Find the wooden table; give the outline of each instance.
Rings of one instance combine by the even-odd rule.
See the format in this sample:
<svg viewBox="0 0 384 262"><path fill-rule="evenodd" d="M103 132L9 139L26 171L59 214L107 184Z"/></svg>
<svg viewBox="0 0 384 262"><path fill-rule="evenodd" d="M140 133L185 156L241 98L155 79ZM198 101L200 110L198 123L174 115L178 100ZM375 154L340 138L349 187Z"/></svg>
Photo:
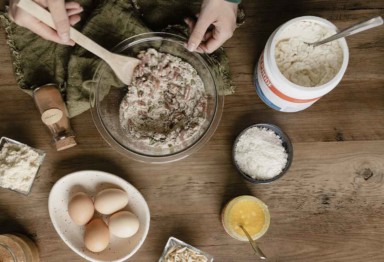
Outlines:
<svg viewBox="0 0 384 262"><path fill-rule="evenodd" d="M344 78L337 88L307 110L297 113L280 113L269 108L257 97L252 81L254 66L269 36L275 28L291 18L303 15L317 15L330 20L341 28L368 17L384 14L384 4L382 0L363 1L351 0L347 1L315 0L310 1L256 0L243 2L248 17L246 23L226 45L237 90L235 95L226 97L224 113L219 127L214 136L206 146L197 153L179 162L163 165L150 165L136 162L122 156L109 147L94 127L89 111L71 120L79 145L75 148L62 152L56 152L50 145L50 135L43 125L31 98L18 89L13 74L10 57L3 28L0 33L0 136L7 136L43 150L48 154L31 193L28 197L6 190L0 190L0 232L23 232L31 235L39 247L42 261L83 261L66 246L55 231L50 221L47 206L48 195L53 184L61 177L71 172L86 169L101 170L117 174L136 186L146 198L151 211L151 227L145 243L131 261L157 261L169 236L175 236L215 256L215 261L257 261L248 243L240 243L226 235L220 223L220 212L224 204L235 196L249 194L257 196L268 205L271 213L270 231L258 242L271 261L384 261L384 27L374 29L348 39L350 50L350 62ZM258 122L272 123L281 127L291 138L294 148L294 161L288 173L281 179L269 185L254 185L247 182L237 173L231 162L231 148L235 137L245 127Z"/></svg>

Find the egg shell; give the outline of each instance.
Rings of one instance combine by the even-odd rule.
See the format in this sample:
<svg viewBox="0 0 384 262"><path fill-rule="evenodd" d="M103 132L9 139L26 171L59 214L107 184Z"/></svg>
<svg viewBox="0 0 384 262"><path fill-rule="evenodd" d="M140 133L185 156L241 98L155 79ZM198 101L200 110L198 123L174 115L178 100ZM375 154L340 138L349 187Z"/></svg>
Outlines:
<svg viewBox="0 0 384 262"><path fill-rule="evenodd" d="M94 203L96 210L102 214L107 215L114 213L123 208L128 204L128 196L127 192L123 191L124 190L113 188L109 188L111 189L106 189L101 191L96 195L95 199L95 203Z"/></svg>
<svg viewBox="0 0 384 262"><path fill-rule="evenodd" d="M84 243L87 249L93 252L100 252L102 251L108 246L110 238L108 227L103 220L99 218L92 219L85 227L84 239Z"/></svg>
<svg viewBox="0 0 384 262"><path fill-rule="evenodd" d="M132 236L136 234L139 228L139 221L138 217L134 214L128 211L119 211L111 216L109 219L109 229L111 233L112 234L120 238L127 238Z"/></svg>
<svg viewBox="0 0 384 262"><path fill-rule="evenodd" d="M68 211L69 215L74 223L80 226L84 225L90 221L94 214L94 205L92 199L86 194L82 192L79 192L73 196L68 204Z"/></svg>

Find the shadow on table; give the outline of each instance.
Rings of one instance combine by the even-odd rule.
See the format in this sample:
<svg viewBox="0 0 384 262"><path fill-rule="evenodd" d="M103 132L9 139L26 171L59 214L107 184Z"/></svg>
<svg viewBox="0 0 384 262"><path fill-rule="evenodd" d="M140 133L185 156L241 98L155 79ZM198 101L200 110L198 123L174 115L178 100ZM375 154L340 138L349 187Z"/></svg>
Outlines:
<svg viewBox="0 0 384 262"><path fill-rule="evenodd" d="M279 123L278 119L276 119L276 115L274 110L270 109L269 111L265 111L262 113L252 112L245 114L240 117L234 122L233 127L234 129L232 133L236 135L232 138L232 145L238 135L246 128L252 125L257 124L263 123L277 125L275 126L280 126Z"/></svg>
<svg viewBox="0 0 384 262"><path fill-rule="evenodd" d="M58 162L53 165L53 169L56 170L56 176L61 177L69 173L74 172L81 170L95 170L102 171L114 174L118 176L127 179L121 175L127 173L121 167L119 163L122 159L111 159L93 155L89 154L82 154L84 155L79 155L75 157L70 157L62 160Z"/></svg>
<svg viewBox="0 0 384 262"><path fill-rule="evenodd" d="M16 218L9 215L8 215L6 211L2 210L0 214L0 234L10 234L19 233L25 235L30 235L26 233L28 231L16 220L14 219ZM1 256L0 258L1 260Z"/></svg>
<svg viewBox="0 0 384 262"><path fill-rule="evenodd" d="M273 1L265 0L260 0L256 1L243 1L244 8L246 16L245 25L238 30L247 30L248 40L253 43L254 48L251 54L254 58L253 65L255 65L270 35L281 25L289 20L300 16L309 15L314 15L314 14L308 1L301 0L297 1L293 1L277 0ZM248 26L250 22L253 26Z"/></svg>
<svg viewBox="0 0 384 262"><path fill-rule="evenodd" d="M122 178L135 186L132 179L129 174L131 174L130 170L123 169L119 162L123 161L120 158L112 159L106 157L102 157L89 154L85 154L81 155L77 155L76 157L71 157L65 158L52 164L52 170L55 170L51 174L50 182L45 185L48 191L56 182L58 180L68 174L79 171L86 170L92 170L101 171L113 174L117 176Z"/></svg>
<svg viewBox="0 0 384 262"><path fill-rule="evenodd" d="M233 162L232 154L232 150L227 154L229 154L227 159L230 159L231 163L231 168L230 172L232 175L228 176L226 181L224 183L224 189L222 197L221 208L222 211L224 207L231 199L243 195L251 195L259 198L259 194L265 186L253 184L247 181L243 177L238 171ZM274 116L274 111L271 110L271 113L266 112L262 114L250 113L245 114L238 118L238 120L233 123L233 129L230 133L234 134L230 141L232 146L237 136L246 128L254 124L263 123L273 124L279 126L280 126L278 120ZM219 219L221 219L221 214L219 214Z"/></svg>
<svg viewBox="0 0 384 262"><path fill-rule="evenodd" d="M34 147L34 142L31 135L28 133L28 129L24 128L26 127L20 124L12 123L8 125L4 125L1 130L1 135L0 137L6 137L19 142L25 144L29 146Z"/></svg>
<svg viewBox="0 0 384 262"><path fill-rule="evenodd" d="M250 189L249 184L241 175L238 171L233 163L232 154L232 150L227 153L229 154L227 159L231 162L230 169L228 173L232 175L227 176L223 184L224 188L222 197L221 198L221 203L220 210L222 211L225 205L232 199L238 196L243 195L252 195L252 191ZM235 134L232 138L231 144L233 145L234 142L238 133L240 133L242 129L237 132L231 132ZM243 123L235 123L236 128L243 128ZM219 212L218 214L218 218L221 222L221 212Z"/></svg>

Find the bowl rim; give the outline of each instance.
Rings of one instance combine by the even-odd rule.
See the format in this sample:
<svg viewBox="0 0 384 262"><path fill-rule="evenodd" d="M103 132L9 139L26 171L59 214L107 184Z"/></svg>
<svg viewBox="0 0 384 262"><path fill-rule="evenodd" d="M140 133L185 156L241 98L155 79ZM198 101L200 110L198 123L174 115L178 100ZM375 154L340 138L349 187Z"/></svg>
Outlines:
<svg viewBox="0 0 384 262"><path fill-rule="evenodd" d="M239 173L249 182L256 184L268 184L272 182L277 180L286 174L290 167L292 163L293 159L293 147L290 138L277 126L273 124L265 123L257 123L259 124L254 124L242 130L236 138L233 144L232 151L232 161L236 168ZM270 179L260 180L262 179L255 179L250 176L243 171L241 169L235 159L235 149L238 142L241 136L248 130L255 127L260 128L265 128L272 131L282 140L282 144L288 156L287 158L287 162L284 168L280 174Z"/></svg>
<svg viewBox="0 0 384 262"><path fill-rule="evenodd" d="M113 137L103 123L102 119L101 119L98 105L99 101L99 95L97 87L97 80L101 79L97 75L101 75L100 70L105 70L106 63L101 61L96 70L93 79L95 86L95 91L90 93L90 109L93 121L97 129L103 138L112 148L125 156L129 157L134 160L141 162L159 164L173 162L187 157L202 148L211 138L219 125L221 119L224 106L224 95L221 95L217 84L215 87L215 101L216 99L215 107L212 119L207 128L199 138L192 144L186 148L178 152L160 156L143 154L139 152L131 150L125 147L116 140ZM166 40L175 42L185 47L186 38L174 34L162 32L149 32L132 36L118 43L112 50L112 52L121 52L123 47L127 47L149 37L156 38L163 41ZM208 70L213 80L214 73L207 64L212 63L212 60L208 55L204 54L194 53L194 55L198 56Z"/></svg>
<svg viewBox="0 0 384 262"><path fill-rule="evenodd" d="M55 230L60 237L60 238L70 249L81 257L89 261L101 262L105 262L105 260L95 259L83 253L70 242L66 239L62 231L63 230L59 230L59 226L56 221L57 220L52 218L51 210L54 210L53 196L53 192L60 186L61 182L77 176L92 173L110 177L119 181L119 187L121 187L121 184L126 184L136 190L138 195L143 199L144 205L143 204L144 211L148 218L145 221L145 226L144 233L137 245L133 249L130 253L118 259L114 260L106 260L112 262L120 262L125 261L130 258L138 251L145 241L148 235L149 230L150 226L150 218L151 216L148 204L144 197L138 189L130 183L124 179L116 175L107 172L96 170L81 170L79 171L71 172L58 179L52 187L49 193L48 200L48 211L51 222Z"/></svg>

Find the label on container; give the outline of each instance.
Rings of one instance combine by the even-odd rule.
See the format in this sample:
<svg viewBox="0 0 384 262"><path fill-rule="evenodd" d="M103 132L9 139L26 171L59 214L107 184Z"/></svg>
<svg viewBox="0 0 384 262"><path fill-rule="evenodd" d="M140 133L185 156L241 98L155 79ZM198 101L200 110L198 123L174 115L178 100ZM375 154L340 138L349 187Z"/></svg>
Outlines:
<svg viewBox="0 0 384 262"><path fill-rule="evenodd" d="M49 109L43 112L41 118L44 124L49 125L55 124L56 123L60 121L60 120L63 116L63 112L59 109L58 109L52 108L54 109Z"/></svg>
<svg viewBox="0 0 384 262"><path fill-rule="evenodd" d="M281 91L285 88L277 88L272 82L266 70L264 60L264 53L261 54L258 64L257 69L254 76L254 82L256 89L256 91L261 100L270 107L278 111L287 112L295 112L303 110L307 108L321 98L321 97L312 98L308 99L297 98L293 97L295 94L289 93L286 89L284 93Z"/></svg>

